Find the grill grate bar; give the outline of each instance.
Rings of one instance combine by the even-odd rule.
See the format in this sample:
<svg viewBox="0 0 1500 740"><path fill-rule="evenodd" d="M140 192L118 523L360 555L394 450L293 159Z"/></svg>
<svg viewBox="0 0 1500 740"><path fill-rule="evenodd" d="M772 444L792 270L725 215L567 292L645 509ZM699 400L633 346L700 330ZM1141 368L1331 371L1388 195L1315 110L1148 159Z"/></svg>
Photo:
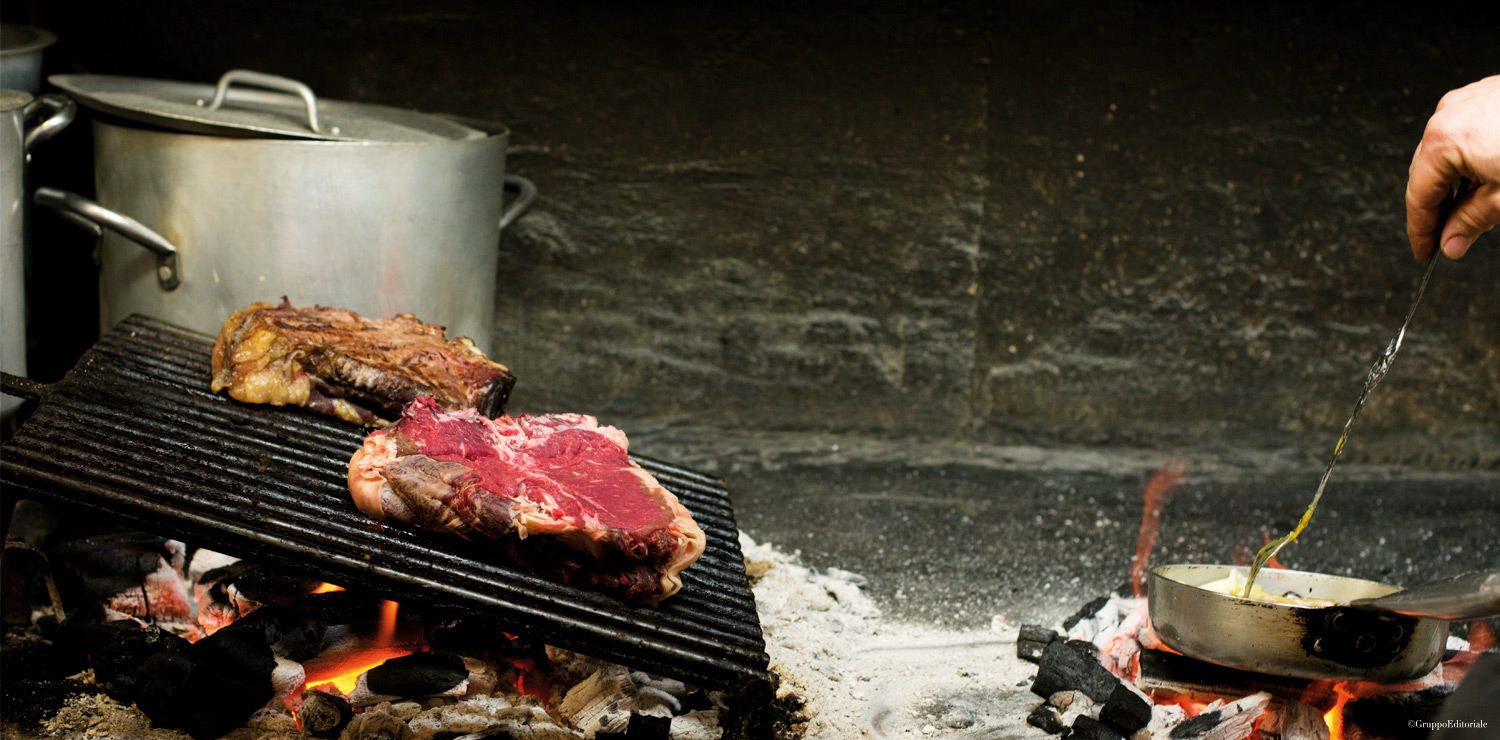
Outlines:
<svg viewBox="0 0 1500 740"><path fill-rule="evenodd" d="M761 694L771 682L759 622L744 569L733 512L724 483L710 476L647 457L632 456L684 502L709 537L706 553L684 576L684 589L659 608L632 605L599 594L542 579L501 562L480 545L373 522L353 508L344 482L348 458L361 442L365 432L304 410L244 406L208 390L210 340L201 336L136 315L102 338L63 380L47 388L40 408L5 446L0 468L6 496L44 497L106 510L148 531L176 536L231 554L294 568L351 588L366 588L402 602L481 613L501 628L569 649L732 693Z"/></svg>
<svg viewBox="0 0 1500 740"><path fill-rule="evenodd" d="M311 505L299 495L306 486L325 487L338 497L343 495L341 486L329 486L326 461L321 464L276 440L220 436L214 440L216 457L225 460L235 459L245 465L205 468L202 475L216 486L264 486L258 493L270 495L280 491L284 505L292 509L305 509L319 516L327 514L326 507ZM161 453L162 461L173 461L185 466L203 466L202 450L196 448L198 441L222 427L198 413L198 409L178 405L173 410L184 422L176 425L154 413L131 417L115 409L89 402L78 401L65 410L53 412L67 417L68 426L87 439L90 448L113 444L137 454L149 454L151 448L104 433L93 433L87 430L110 430L134 424L148 433L149 438L165 445ZM722 540L713 539L700 562L702 570L728 576L743 569L743 563L723 562L726 552L719 544ZM717 524L732 533L734 525L732 516L701 511L694 516L702 527ZM287 473L294 469L305 474L289 480L277 480L262 474L248 475L251 463ZM753 610L753 599L747 594L731 595L731 601ZM342 447L353 450L358 444L362 433L355 432ZM364 517L345 506L344 512L361 522ZM138 463L131 457L115 464L134 467ZM696 497L687 494L683 499L689 503Z"/></svg>
<svg viewBox="0 0 1500 740"><path fill-rule="evenodd" d="M29 459L49 461L72 468L104 467L116 485L136 489L145 481L181 486L206 486L215 489L215 498L180 502L183 508L209 516L227 504L249 511L275 505L281 518L265 522L289 536L304 532L308 538L322 537L328 547L336 549L378 525L351 508L335 509L310 501L304 494L308 487L325 489L329 499L335 499L343 493L338 487L314 480L300 487L270 478L251 476L230 458L221 458L230 464L201 467L191 480L138 462L141 456L149 455L150 448L120 440L121 458L102 460L76 451L96 449L114 442L107 433L91 431L115 428L113 419L69 419L67 442L37 442L8 453ZM200 462L184 454L162 453L154 462L196 465ZM719 626L739 631L743 636L758 639L759 634L745 628L743 624L730 621ZM532 578L529 585L532 590L552 590L557 586L548 580ZM682 624L680 615L668 612L661 615L665 623ZM464 548L476 559L487 556L479 547ZM754 608L744 597L732 601L742 607ZM468 562L457 558L451 568L465 568ZM692 594L687 594L690 602L702 603ZM427 547L414 538L412 547ZM253 487L254 494L241 492ZM424 535L406 533L417 539ZM721 606L708 601L704 606Z"/></svg>

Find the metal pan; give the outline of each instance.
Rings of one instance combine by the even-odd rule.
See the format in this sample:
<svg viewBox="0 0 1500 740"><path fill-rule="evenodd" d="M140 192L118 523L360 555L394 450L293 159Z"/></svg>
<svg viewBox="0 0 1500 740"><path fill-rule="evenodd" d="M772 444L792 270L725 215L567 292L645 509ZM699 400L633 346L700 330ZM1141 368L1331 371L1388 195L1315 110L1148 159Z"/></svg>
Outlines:
<svg viewBox="0 0 1500 740"><path fill-rule="evenodd" d="M1150 572L1148 603L1152 627L1163 643L1182 654L1219 665L1284 676L1393 683L1424 676L1437 664L1445 650L1449 619L1469 619L1500 614L1500 573L1484 573L1405 591L1395 586L1361 579L1281 569L1261 570L1257 581L1267 592L1333 600L1341 606L1312 607L1248 599L1201 589L1203 585L1248 569L1242 566L1177 564L1156 567ZM1437 613L1444 617L1401 614L1400 610ZM1435 609L1425 592L1446 603Z"/></svg>

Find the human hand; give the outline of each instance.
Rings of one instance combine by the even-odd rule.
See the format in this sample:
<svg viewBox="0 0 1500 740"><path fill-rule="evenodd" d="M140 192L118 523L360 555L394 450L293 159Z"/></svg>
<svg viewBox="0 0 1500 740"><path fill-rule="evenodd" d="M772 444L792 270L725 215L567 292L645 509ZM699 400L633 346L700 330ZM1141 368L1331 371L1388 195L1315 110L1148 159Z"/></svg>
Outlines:
<svg viewBox="0 0 1500 740"><path fill-rule="evenodd" d="M1406 198L1408 235L1414 256L1425 260L1439 244L1447 258L1456 259L1464 255L1477 237L1500 223L1500 75L1485 78L1448 93L1442 98L1428 123L1411 163ZM1441 207L1451 188L1462 177L1468 178L1474 186L1469 192L1456 200L1446 220L1442 221Z"/></svg>

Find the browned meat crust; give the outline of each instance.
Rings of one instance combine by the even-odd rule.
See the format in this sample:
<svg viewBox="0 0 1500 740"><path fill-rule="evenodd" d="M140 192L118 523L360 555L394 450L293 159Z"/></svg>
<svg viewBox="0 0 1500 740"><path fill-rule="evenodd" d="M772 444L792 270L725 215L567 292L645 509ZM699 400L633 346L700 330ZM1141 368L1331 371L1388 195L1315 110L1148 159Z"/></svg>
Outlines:
<svg viewBox="0 0 1500 740"><path fill-rule="evenodd" d="M506 367L492 361L467 338L447 339L442 328L424 324L408 313L389 319L368 319L350 310L322 307L294 307L286 299L280 306L259 302L230 316L219 333L212 355L212 388L243 402L302 406L367 426L383 426L400 416L401 408L421 394L430 395L445 409L475 408L488 417L501 414L515 379Z"/></svg>

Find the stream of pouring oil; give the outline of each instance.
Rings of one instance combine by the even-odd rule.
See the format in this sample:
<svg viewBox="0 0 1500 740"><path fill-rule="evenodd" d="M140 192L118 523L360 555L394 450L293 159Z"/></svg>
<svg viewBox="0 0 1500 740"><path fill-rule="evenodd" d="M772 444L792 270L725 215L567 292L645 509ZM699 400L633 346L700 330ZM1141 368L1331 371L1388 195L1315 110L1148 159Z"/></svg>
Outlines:
<svg viewBox="0 0 1500 740"><path fill-rule="evenodd" d="M1268 543L1258 551L1253 561L1241 597L1250 598L1251 589L1261 568L1288 543L1294 541L1308 525L1320 500L1339 457L1346 443L1355 420L1361 411L1369 395L1388 372L1401 346L1408 326L1424 293L1438 259L1438 249L1434 249L1412 305L1396 336L1370 369L1361 393L1336 445L1311 502L1294 529L1286 535Z"/></svg>

